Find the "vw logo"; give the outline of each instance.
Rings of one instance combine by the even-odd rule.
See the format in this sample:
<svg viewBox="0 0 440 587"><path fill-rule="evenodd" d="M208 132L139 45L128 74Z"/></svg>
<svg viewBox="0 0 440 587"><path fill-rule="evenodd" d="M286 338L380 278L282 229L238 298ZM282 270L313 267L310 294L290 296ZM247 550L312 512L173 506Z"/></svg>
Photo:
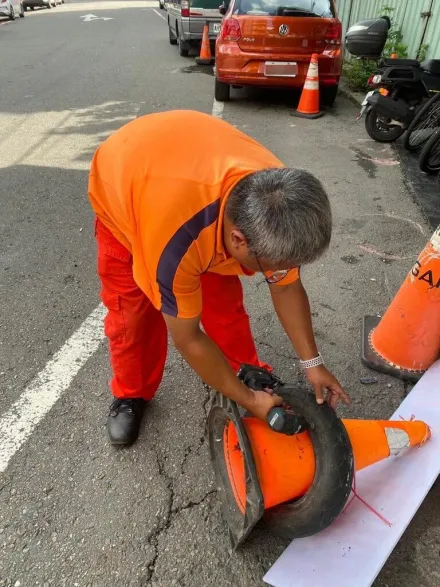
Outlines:
<svg viewBox="0 0 440 587"><path fill-rule="evenodd" d="M289 30L289 29L288 25L284 24L282 24L281 26L280 24L279 31L280 35L284 36L288 34Z"/></svg>

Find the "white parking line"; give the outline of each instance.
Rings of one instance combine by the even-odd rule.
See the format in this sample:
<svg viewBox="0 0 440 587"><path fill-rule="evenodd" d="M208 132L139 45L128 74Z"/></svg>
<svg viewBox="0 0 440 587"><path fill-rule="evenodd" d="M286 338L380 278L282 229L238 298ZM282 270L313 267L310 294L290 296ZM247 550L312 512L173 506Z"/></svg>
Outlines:
<svg viewBox="0 0 440 587"><path fill-rule="evenodd" d="M29 385L20 397L0 419L0 472L4 472L10 460L30 436L35 428L65 391L84 364L95 353L104 337L102 322L106 311L101 303L86 319Z"/></svg>
<svg viewBox="0 0 440 587"><path fill-rule="evenodd" d="M224 103L225 102L220 102L218 101L214 98L212 109L212 114L213 116L221 119L223 117Z"/></svg>
<svg viewBox="0 0 440 587"><path fill-rule="evenodd" d="M150 9L154 12L161 18L166 21L168 20L161 14L160 13L160 12L155 9Z"/></svg>

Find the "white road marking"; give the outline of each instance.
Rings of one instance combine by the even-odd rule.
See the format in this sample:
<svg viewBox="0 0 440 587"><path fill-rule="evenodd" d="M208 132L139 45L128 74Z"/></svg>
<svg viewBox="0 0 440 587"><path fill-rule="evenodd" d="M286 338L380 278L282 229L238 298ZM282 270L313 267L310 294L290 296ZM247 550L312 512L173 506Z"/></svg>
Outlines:
<svg viewBox="0 0 440 587"><path fill-rule="evenodd" d="M7 467L9 461L31 435L35 428L50 410L56 402L69 387L74 378L86 362L97 350L104 337L103 326L102 322L106 312L104 307L101 303L86 319L29 385L23 393L7 412L0 419L0 472L4 472Z"/></svg>
<svg viewBox="0 0 440 587"><path fill-rule="evenodd" d="M83 23L84 22L90 22L94 20L103 20L105 21L114 19L111 17L99 17L93 14L87 14L79 17L84 19Z"/></svg>
<svg viewBox="0 0 440 587"><path fill-rule="evenodd" d="M161 14L160 13L159 11L153 8L154 9L150 9L154 12L161 18L166 21L168 20Z"/></svg>
<svg viewBox="0 0 440 587"><path fill-rule="evenodd" d="M212 109L212 114L213 116L221 119L223 117L224 103L218 101L214 98Z"/></svg>

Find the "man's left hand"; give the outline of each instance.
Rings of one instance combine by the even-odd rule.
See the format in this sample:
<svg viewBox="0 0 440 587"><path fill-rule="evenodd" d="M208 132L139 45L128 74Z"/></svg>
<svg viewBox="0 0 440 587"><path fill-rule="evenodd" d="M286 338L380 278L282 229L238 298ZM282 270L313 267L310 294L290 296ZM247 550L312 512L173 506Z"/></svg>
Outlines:
<svg viewBox="0 0 440 587"><path fill-rule="evenodd" d="M348 395L344 391L340 384L333 374L324 366L320 364L320 366L307 369L305 371L307 377L314 389L318 403L321 404L325 401L334 409L341 398L348 406L350 402Z"/></svg>

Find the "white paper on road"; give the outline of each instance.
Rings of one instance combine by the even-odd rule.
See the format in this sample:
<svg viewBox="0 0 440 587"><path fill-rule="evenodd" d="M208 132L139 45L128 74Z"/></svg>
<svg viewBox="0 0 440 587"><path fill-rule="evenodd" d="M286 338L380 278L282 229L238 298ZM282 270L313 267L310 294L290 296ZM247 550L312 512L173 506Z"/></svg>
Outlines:
<svg viewBox="0 0 440 587"><path fill-rule="evenodd" d="M339 587L370 587L440 473L440 361L437 361L423 376L390 419L409 419L413 413L416 419L426 422L432 429L432 438L420 448L412 448L397 457L391 457L359 472L356 477L356 492L391 523L391 527L382 521L356 498L331 526L319 534L307 538L294 540L262 579L272 587L327 587L335 585Z"/></svg>

